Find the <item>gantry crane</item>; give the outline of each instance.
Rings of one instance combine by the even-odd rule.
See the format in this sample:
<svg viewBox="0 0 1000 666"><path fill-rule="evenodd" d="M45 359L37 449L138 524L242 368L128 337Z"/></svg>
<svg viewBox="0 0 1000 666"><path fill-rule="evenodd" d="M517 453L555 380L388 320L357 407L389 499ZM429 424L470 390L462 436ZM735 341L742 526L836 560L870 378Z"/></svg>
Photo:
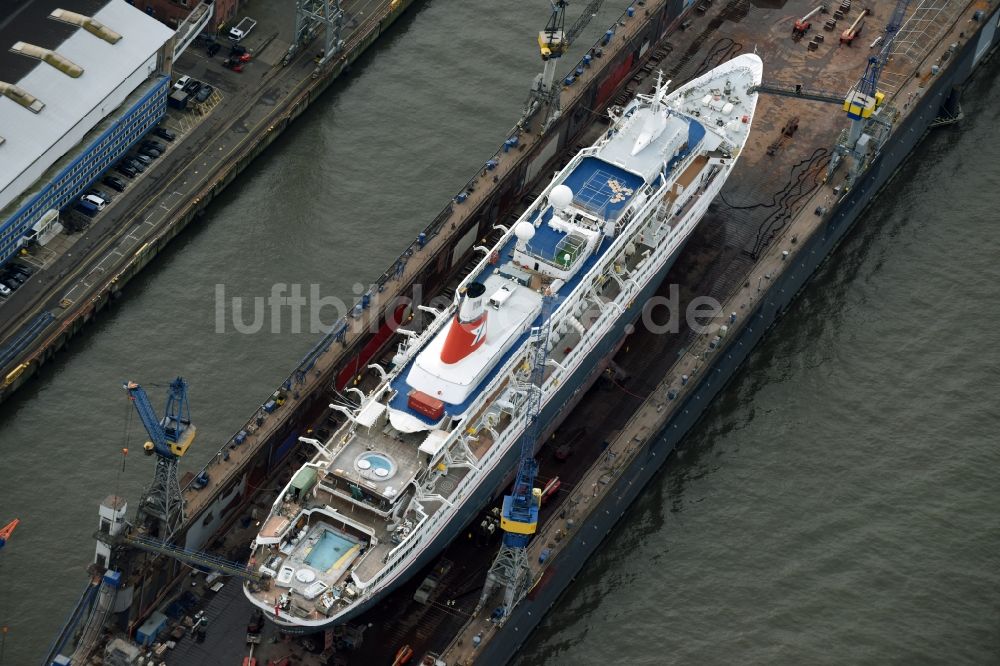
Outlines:
<svg viewBox="0 0 1000 666"><path fill-rule="evenodd" d="M501 512L501 527L503 534L500 550L490 569L476 612L482 609L497 588L504 587L504 601L497 615L498 622L503 623L511 610L530 590L531 572L528 563L527 547L537 527L542 490L535 487L538 465L534 455L535 446L541 435L542 390L548 353L551 313L554 300L550 293L544 293L542 301L541 322L531 330L530 373L529 395L525 401L528 421L521 436L519 463L511 494L504 497Z"/></svg>
<svg viewBox="0 0 1000 666"><path fill-rule="evenodd" d="M562 86L555 80L556 66L562 56L600 8L604 0L591 0L580 16L567 32L565 28L565 14L568 0L550 0L552 10L545 28L538 35L538 44L543 64L543 71L536 76L527 101L520 126L525 129L533 115L544 106L547 110L542 126L543 133L560 114L559 100Z"/></svg>
<svg viewBox="0 0 1000 666"><path fill-rule="evenodd" d="M843 108L851 122L846 139L839 144L837 151L831 160L829 168L830 175L836 169L840 155L851 154L854 162L848 184L849 187L865 162L869 149L862 140L864 130L874 120L873 116L880 107L886 95L878 90L879 78L889 59L895 39L903 23L909 0L898 0L890 19L885 27L879 51L868 58L865 70L858 82L849 92L843 103Z"/></svg>
<svg viewBox="0 0 1000 666"><path fill-rule="evenodd" d="M146 528L150 535L169 543L184 519L184 505L177 473L178 459L184 455L195 437L196 429L191 422L186 382L178 376L169 386L165 411L162 419L158 419L145 390L136 382L127 382L124 386L151 439L144 444L144 450L147 455L155 455L157 460L152 484L146 492L139 506L139 525Z"/></svg>

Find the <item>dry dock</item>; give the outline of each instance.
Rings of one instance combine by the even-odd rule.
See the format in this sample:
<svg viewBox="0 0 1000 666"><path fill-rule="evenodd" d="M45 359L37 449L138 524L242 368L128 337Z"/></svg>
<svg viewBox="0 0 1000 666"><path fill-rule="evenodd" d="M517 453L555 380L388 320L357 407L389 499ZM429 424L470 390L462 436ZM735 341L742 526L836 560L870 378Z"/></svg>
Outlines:
<svg viewBox="0 0 1000 666"><path fill-rule="evenodd" d="M544 566L535 568L535 587L502 627L471 613L481 580L472 564L465 579L452 580L457 604L434 609L435 620L409 628L392 622L414 610L401 595L394 609L376 609L382 632L367 635L365 653L377 664L405 643L418 652L444 653L446 663L504 663L522 642L760 337L856 220L864 208L936 118L942 105L954 108L955 91L994 43L995 7L987 3L915 4L924 14L917 31L904 32L906 48L891 62L882 84L898 114L892 139L850 192L843 188L844 167L829 181L824 180L831 149L847 121L840 107L781 97L762 97L751 139L732 178L666 281L680 286L681 307L696 295L709 295L722 303L718 336L634 334L617 360L633 376L612 400L599 387L584 397L579 409L589 430L576 447L574 469L555 469L543 448L541 476L559 475L568 491L544 516L542 529L532 543L534 563L543 547L552 550ZM394 298L411 295L415 282L443 289L458 276L481 239L488 238L532 188L576 146L590 141L595 113L650 79L646 61L659 52L659 65L676 85L740 52L756 50L764 58L766 81L846 93L863 69L874 29L852 48L839 46L834 32L814 51L790 37L792 19L808 10L803 1L766 9L735 0L711 5L704 14L681 16L681 3L645 2L632 17L623 17L603 56L564 92L562 121L545 135L512 130L509 142L492 157L497 166L477 173L460 194L374 283L355 311L308 355L275 393L282 404L272 411L260 408L206 466L211 482L205 489L186 488L188 524L183 544L198 549L236 520L266 481L279 475L300 434L321 421L329 387L365 380L366 366L391 341L393 321L409 312ZM136 600L130 613L133 625L166 597L170 582L181 579L181 567L160 560L136 562ZM882 25L891 13L893 2L873 2L869 25ZM768 156L768 149L794 117L799 129ZM496 547L479 547L478 561L488 563ZM686 31L670 32L682 18L693 21ZM555 437L580 440L579 434L559 431Z"/></svg>
<svg viewBox="0 0 1000 666"><path fill-rule="evenodd" d="M201 551L245 512L258 490L282 474L301 434L321 425L331 386L342 387L367 371L366 366L389 342L396 324L406 311L397 297L425 302L431 294L414 293L414 285L441 291L460 273L481 240L497 232L493 228L578 141L595 119L594 108L604 108L622 93L656 50L656 44L678 18L679 2L650 1L635 16L623 15L610 36L594 46L602 52L562 93L563 117L544 134L514 127L504 143L421 234L373 283L370 291L361 298L353 315L342 320L305 358L273 394L264 397L244 426L219 448L204 469L209 483L198 489L190 482L194 475L185 478L186 521L178 536L180 546ZM185 576L188 568L177 562L136 552L127 566L133 597L126 625L132 629L174 592L174 584ZM304 109L321 89L305 81L300 92L267 122L268 136L274 135ZM234 167L218 172L212 184L220 187L239 171ZM274 138L264 138L241 154L242 164ZM184 210L193 215L207 200L194 201ZM119 283L114 277L106 285L110 290ZM381 26L364 38L374 40ZM397 15L407 3L395 4ZM214 193L211 187L205 187L206 198ZM266 409L262 406L273 398L275 402Z"/></svg>

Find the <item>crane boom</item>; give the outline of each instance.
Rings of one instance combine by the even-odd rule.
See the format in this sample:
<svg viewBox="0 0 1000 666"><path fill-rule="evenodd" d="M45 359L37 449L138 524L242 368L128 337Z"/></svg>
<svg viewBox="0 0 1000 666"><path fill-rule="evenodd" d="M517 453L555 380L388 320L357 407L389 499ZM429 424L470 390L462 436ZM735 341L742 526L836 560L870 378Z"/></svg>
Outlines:
<svg viewBox="0 0 1000 666"><path fill-rule="evenodd" d="M170 383L163 419L157 419L156 413L145 390L136 382L127 382L123 386L141 419L150 439L144 447L147 454L157 456L153 480L140 504L140 521L151 534L169 542L184 521L184 501L178 481L177 470L179 457L184 455L195 437L196 429L191 422L186 383L180 376Z"/></svg>
<svg viewBox="0 0 1000 666"><path fill-rule="evenodd" d="M591 0L581 15L567 31L565 27L565 14L568 0L550 0L552 11L544 29L538 33L538 44L543 64L543 71L536 76L532 87L519 125L523 128L527 127L532 116L542 107L547 108L545 120L542 125L542 133L560 114L560 102L561 84L556 81L556 65L561 57L584 29L603 4L604 0Z"/></svg>
<svg viewBox="0 0 1000 666"><path fill-rule="evenodd" d="M532 332L535 339L531 354L531 392L528 403L528 422L521 437L519 465L511 495L505 496L501 516L501 527L504 531L504 544L513 547L525 547L537 526L540 493L536 492L535 485L538 468L534 455L534 448L540 436L540 422L542 389L547 358L549 325L552 302L551 296L545 294L543 301L540 326Z"/></svg>
<svg viewBox="0 0 1000 666"><path fill-rule="evenodd" d="M893 13L884 30L881 48L876 56L869 57L865 72L862 77L859 86L865 93L874 96L877 91L877 86L881 73L889 59L895 39L902 25L909 2L909 0L898 0Z"/></svg>
<svg viewBox="0 0 1000 666"><path fill-rule="evenodd" d="M800 37L804 35L811 27L811 19L815 16L821 13L826 13L827 9L826 4L821 4L794 22L793 27L793 36Z"/></svg>
<svg viewBox="0 0 1000 666"><path fill-rule="evenodd" d="M124 386L151 440L153 450L158 456L174 458L184 455L194 436L194 428L191 424L190 411L187 394L187 384L180 376L170 383L164 417L159 420L145 390L136 382L126 382Z"/></svg>
<svg viewBox="0 0 1000 666"><path fill-rule="evenodd" d="M0 548L3 548L6 543L10 538L20 521L21 520L16 518L0 530Z"/></svg>
<svg viewBox="0 0 1000 666"><path fill-rule="evenodd" d="M603 4L604 0L592 0L584 9L581 15L577 19L566 34L566 40L570 46L585 28L600 9Z"/></svg>
<svg viewBox="0 0 1000 666"><path fill-rule="evenodd" d="M859 14L848 28L843 31L840 40L841 44L851 45L856 37L860 34L864 24L863 23L864 18L868 15L869 11L866 7Z"/></svg>

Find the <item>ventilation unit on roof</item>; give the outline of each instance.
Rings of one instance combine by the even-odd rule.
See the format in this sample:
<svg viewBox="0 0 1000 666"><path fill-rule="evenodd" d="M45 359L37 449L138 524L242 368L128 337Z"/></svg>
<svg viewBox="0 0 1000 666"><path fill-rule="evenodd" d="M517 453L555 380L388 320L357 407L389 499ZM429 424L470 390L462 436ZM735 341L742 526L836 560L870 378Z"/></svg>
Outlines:
<svg viewBox="0 0 1000 666"><path fill-rule="evenodd" d="M50 18L66 23L78 26L109 43L114 44L121 40L122 35L112 30L95 19L91 17L70 11L57 8L50 13Z"/></svg>
<svg viewBox="0 0 1000 666"><path fill-rule="evenodd" d="M19 41L14 44L10 50L16 53L41 60L45 62L68 76L72 78L79 78L84 72L83 68L77 65L57 52L24 42Z"/></svg>
<svg viewBox="0 0 1000 666"><path fill-rule="evenodd" d="M0 81L0 95L5 96L23 107L37 114L43 109L45 105L31 94L16 85Z"/></svg>

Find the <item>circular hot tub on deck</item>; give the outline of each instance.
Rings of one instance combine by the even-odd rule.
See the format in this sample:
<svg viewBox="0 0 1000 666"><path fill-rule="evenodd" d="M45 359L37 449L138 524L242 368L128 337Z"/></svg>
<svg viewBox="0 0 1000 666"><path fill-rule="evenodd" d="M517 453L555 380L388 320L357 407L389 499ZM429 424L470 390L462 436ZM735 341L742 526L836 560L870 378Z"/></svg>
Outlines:
<svg viewBox="0 0 1000 666"><path fill-rule="evenodd" d="M372 451L360 454L355 460L355 466L363 475L376 480L383 481L391 478L396 474L397 468L396 464L392 458L388 454Z"/></svg>

